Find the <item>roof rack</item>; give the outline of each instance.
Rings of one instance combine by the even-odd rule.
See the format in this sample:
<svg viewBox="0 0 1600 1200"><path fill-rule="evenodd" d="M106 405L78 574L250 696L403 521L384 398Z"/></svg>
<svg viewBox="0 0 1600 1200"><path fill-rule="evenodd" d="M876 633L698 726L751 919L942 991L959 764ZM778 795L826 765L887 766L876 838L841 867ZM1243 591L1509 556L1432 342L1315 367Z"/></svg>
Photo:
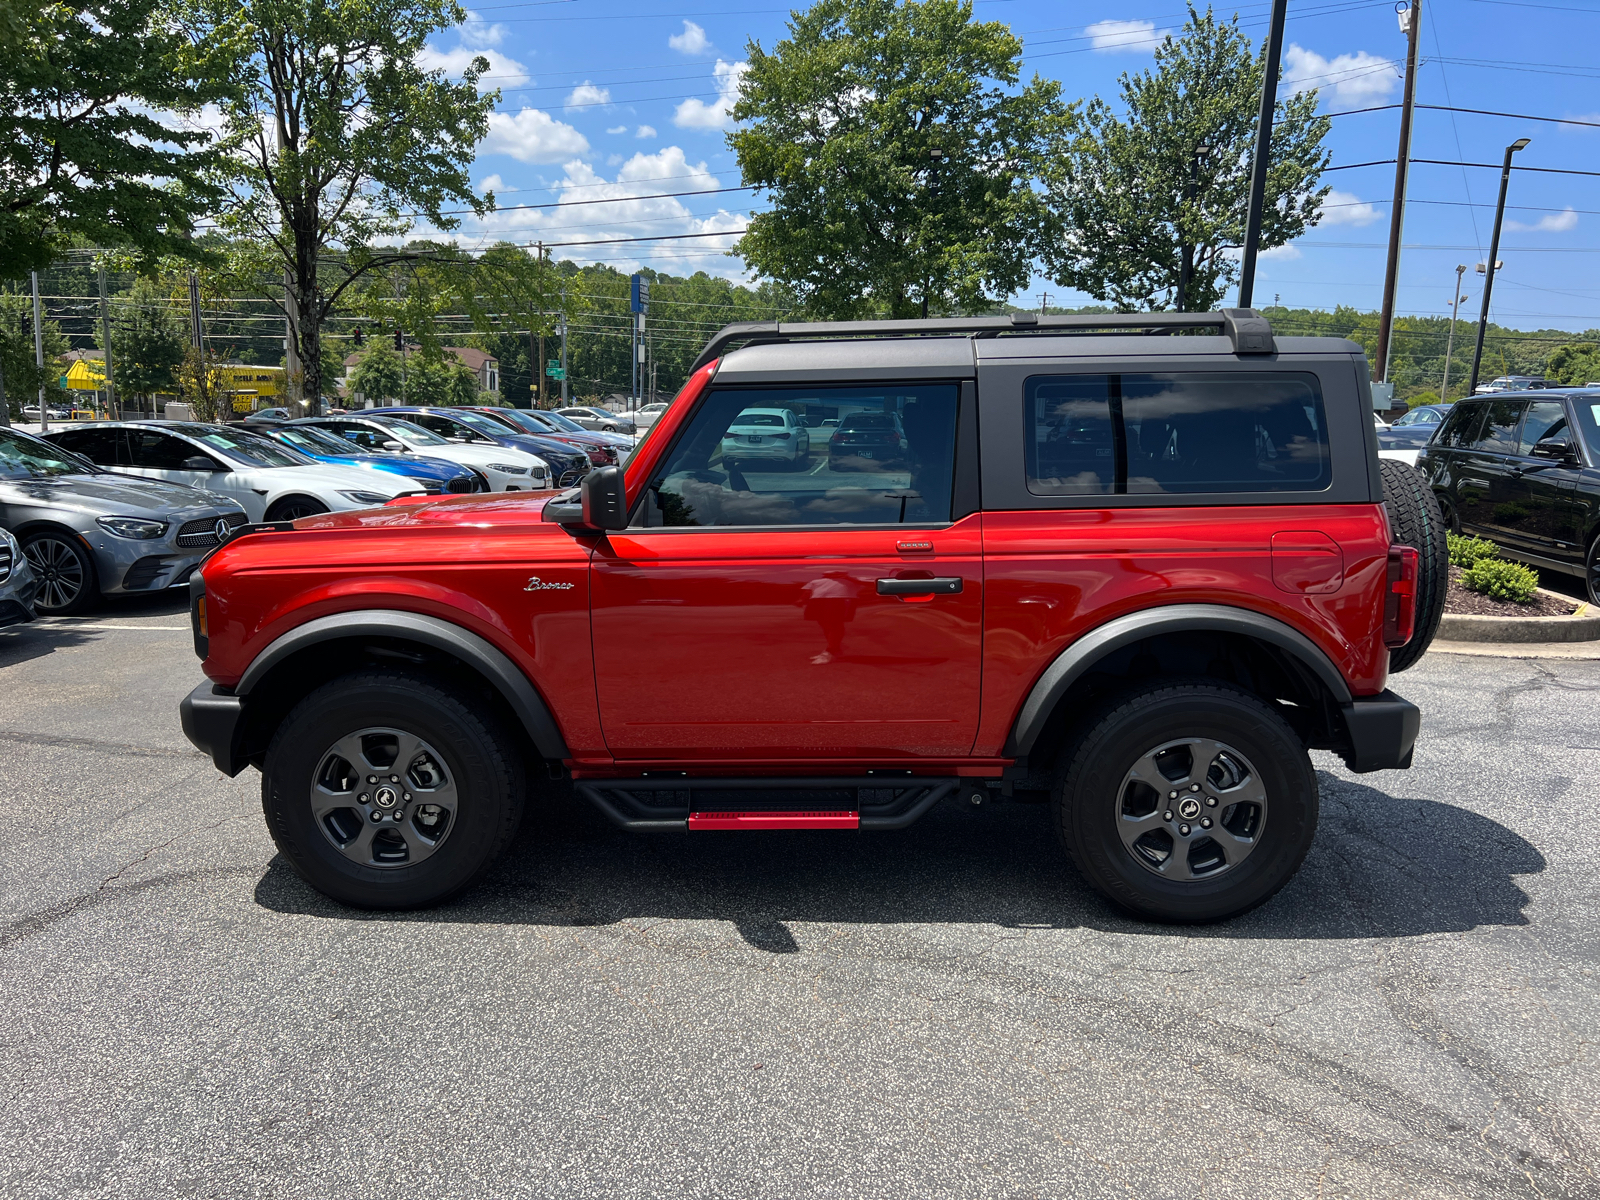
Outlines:
<svg viewBox="0 0 1600 1200"><path fill-rule="evenodd" d="M691 373L719 357L735 342L841 339L874 336L951 335L991 337L1017 333L1084 332L1099 330L1131 330L1154 332L1194 329L1216 329L1230 339L1235 354L1271 354L1277 352L1269 321L1252 309L1226 309L1210 313L1163 313L1044 315L1018 311L1007 316L835 322L748 322L728 325L712 337L693 364Z"/></svg>

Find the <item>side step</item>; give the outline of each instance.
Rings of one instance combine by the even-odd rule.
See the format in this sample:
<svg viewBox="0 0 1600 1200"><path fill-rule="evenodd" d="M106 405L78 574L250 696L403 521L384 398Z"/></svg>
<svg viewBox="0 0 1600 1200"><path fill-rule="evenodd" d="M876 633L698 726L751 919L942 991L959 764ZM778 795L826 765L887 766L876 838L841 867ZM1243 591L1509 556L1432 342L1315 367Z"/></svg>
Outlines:
<svg viewBox="0 0 1600 1200"><path fill-rule="evenodd" d="M960 779L944 777L866 776L799 778L635 778L575 781L575 790L621 828L637 832L669 832L715 830L830 829L893 830L906 828L959 788Z"/></svg>

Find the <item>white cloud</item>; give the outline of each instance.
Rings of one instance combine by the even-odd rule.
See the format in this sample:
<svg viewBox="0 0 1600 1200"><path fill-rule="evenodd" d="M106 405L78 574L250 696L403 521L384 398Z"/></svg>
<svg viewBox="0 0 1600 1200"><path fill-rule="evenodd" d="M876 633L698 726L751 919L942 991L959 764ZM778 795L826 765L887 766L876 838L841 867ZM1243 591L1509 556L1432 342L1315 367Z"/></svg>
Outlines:
<svg viewBox="0 0 1600 1200"><path fill-rule="evenodd" d="M1292 43L1285 51L1283 81L1292 91L1317 90L1349 101L1388 96L1399 78L1399 68L1392 61L1363 51L1335 56L1332 60Z"/></svg>
<svg viewBox="0 0 1600 1200"><path fill-rule="evenodd" d="M683 22L683 33L669 36L668 43L671 48L681 53L692 56L703 54L711 45L703 28L686 18Z"/></svg>
<svg viewBox="0 0 1600 1200"><path fill-rule="evenodd" d="M489 24L475 12L467 10L466 17L457 30L461 45L479 48L498 46L503 40L507 29L501 24Z"/></svg>
<svg viewBox="0 0 1600 1200"><path fill-rule="evenodd" d="M613 127L607 127L606 133L613 136L622 134L627 132L628 126L624 124Z"/></svg>
<svg viewBox="0 0 1600 1200"><path fill-rule="evenodd" d="M499 153L530 163L551 163L589 152L590 147L586 138L573 127L554 119L545 111L524 107L517 115L496 112L489 115L489 133L480 147L480 152L490 154Z"/></svg>
<svg viewBox="0 0 1600 1200"><path fill-rule="evenodd" d="M1277 247L1260 251L1257 259L1266 260L1293 261L1302 258L1302 251L1291 243Z"/></svg>
<svg viewBox="0 0 1600 1200"><path fill-rule="evenodd" d="M493 192L500 195L517 192L522 189L506 184L500 174L496 173L488 176L478 182L477 190L481 193Z"/></svg>
<svg viewBox="0 0 1600 1200"><path fill-rule="evenodd" d="M461 45L447 51L428 44L416 57L417 65L426 70L441 70L448 76L459 76L472 65L475 59L482 57L488 61L489 67L483 80L484 90L521 87L530 83L532 78L523 64L491 49L476 49Z"/></svg>
<svg viewBox="0 0 1600 1200"><path fill-rule="evenodd" d="M568 108L604 106L610 104L609 88L594 85L588 81L584 83L574 88L566 99L564 106Z"/></svg>
<svg viewBox="0 0 1600 1200"><path fill-rule="evenodd" d="M1361 201L1353 194L1332 189L1324 200L1318 225L1349 225L1358 227L1368 225L1380 219L1381 214L1373 204Z"/></svg>
<svg viewBox="0 0 1600 1200"><path fill-rule="evenodd" d="M732 128L731 109L737 101L741 78L748 68L747 62L728 63L719 58L714 65L714 77L719 97L709 105L700 99L693 97L684 100L675 108L674 124L682 128L707 129L712 130Z"/></svg>
<svg viewBox="0 0 1600 1200"><path fill-rule="evenodd" d="M1594 125L1600 125L1600 113L1592 112L1590 113L1568 114L1568 119L1573 122L1584 122L1588 124L1576 124L1562 123L1561 128L1563 132L1595 133Z"/></svg>
<svg viewBox="0 0 1600 1200"><path fill-rule="evenodd" d="M1547 214L1534 223L1528 224L1509 219L1505 223L1507 229L1515 231L1538 232L1565 232L1574 229L1578 223L1578 213L1569 206L1563 212Z"/></svg>
<svg viewBox="0 0 1600 1200"><path fill-rule="evenodd" d="M1150 51L1169 35L1170 30L1157 30L1153 21L1146 20L1102 20L1086 26L1084 32L1090 38L1092 49L1099 53L1141 53Z"/></svg>
<svg viewBox="0 0 1600 1200"><path fill-rule="evenodd" d="M655 128L649 125L640 124L637 129L635 136L640 139L648 139L657 137L657 132Z"/></svg>

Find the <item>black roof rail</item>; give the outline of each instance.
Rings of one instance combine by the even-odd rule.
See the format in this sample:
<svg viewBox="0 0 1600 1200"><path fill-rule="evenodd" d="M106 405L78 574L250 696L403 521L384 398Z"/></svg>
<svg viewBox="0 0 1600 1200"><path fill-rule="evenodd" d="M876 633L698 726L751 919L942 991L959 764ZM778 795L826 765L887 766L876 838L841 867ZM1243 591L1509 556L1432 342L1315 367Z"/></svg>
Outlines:
<svg viewBox="0 0 1600 1200"><path fill-rule="evenodd" d="M1132 330L1154 332L1193 329L1215 329L1230 339L1235 354L1272 354L1277 351L1269 321L1253 309L1226 309L1210 313L1178 313L1174 312L1053 315L1017 312L1004 316L832 322L750 322L730 324L713 336L694 362L691 373L719 357L735 342L839 339L878 336L957 335L992 337L1010 333L1085 332L1100 330Z"/></svg>

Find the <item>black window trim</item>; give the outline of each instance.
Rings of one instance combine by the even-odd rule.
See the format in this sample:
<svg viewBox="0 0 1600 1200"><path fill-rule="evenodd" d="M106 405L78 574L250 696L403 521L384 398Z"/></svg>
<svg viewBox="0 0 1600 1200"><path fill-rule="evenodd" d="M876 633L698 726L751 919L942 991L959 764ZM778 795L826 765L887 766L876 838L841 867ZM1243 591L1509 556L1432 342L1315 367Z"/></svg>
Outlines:
<svg viewBox="0 0 1600 1200"><path fill-rule="evenodd" d="M858 382L834 378L813 381L798 378L792 381L743 383L734 381L720 387L714 382L702 392L693 409L678 425L656 465L668 463L701 409L715 393L733 391L792 391L804 388L873 388L952 385L957 387L957 409L950 520L932 522L846 523L770 525L652 526L641 524L645 499L651 490L648 483L630 500L628 526L620 532L630 536L648 533L696 534L746 532L776 533L793 531L798 533L945 530L981 509L980 457L977 444L979 425L974 379L918 378L903 380L869 380ZM963 503L973 506L962 512Z"/></svg>

